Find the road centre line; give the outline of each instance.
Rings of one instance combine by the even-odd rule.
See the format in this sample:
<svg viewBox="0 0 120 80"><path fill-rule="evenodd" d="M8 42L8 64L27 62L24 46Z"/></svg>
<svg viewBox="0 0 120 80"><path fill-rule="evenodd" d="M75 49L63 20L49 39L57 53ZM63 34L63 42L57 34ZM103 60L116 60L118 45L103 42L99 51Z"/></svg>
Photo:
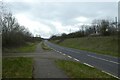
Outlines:
<svg viewBox="0 0 120 80"><path fill-rule="evenodd" d="M105 59L97 57L90 55L86 55L97 59L98 59L110 62L117 64L120 64L120 63L113 61L112 61ZM78 53L80 52L69 50L67 51L69 51L77 53Z"/></svg>
<svg viewBox="0 0 120 80"><path fill-rule="evenodd" d="M113 63L118 64L120 63L108 60L101 58L90 55L86 55L90 57L91 57L102 60L107 61Z"/></svg>

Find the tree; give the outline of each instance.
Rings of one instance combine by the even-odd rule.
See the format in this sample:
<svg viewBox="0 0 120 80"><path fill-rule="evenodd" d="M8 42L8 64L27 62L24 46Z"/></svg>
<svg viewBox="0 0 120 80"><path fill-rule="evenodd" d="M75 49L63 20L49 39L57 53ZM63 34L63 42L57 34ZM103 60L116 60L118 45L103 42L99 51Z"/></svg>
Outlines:
<svg viewBox="0 0 120 80"><path fill-rule="evenodd" d="M0 8L0 13L1 11L0 18L0 27L2 28L1 32L2 30L2 43L3 47L18 46L23 45L28 41L32 41L32 35L24 26L20 26L20 25L17 21L15 17L13 17L12 13L8 12L3 12L3 8Z"/></svg>

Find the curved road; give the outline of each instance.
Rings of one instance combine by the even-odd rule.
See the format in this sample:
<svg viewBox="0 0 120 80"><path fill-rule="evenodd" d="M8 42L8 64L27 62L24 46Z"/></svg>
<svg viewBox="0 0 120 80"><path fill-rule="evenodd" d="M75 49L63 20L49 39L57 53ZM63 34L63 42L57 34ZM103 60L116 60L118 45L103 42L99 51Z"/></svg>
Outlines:
<svg viewBox="0 0 120 80"><path fill-rule="evenodd" d="M75 61L80 61L80 62L89 66L94 67L101 70L106 73L113 76L113 77L120 78L120 75L118 71L120 71L120 68L117 66L120 66L120 62L119 64L120 58L110 56L106 55L98 54L90 52L80 50L69 48L64 47L60 46L57 45L50 42L46 40L45 39L44 43L53 49L60 52L66 54L64 55L69 55L69 57L71 57L75 59L77 60Z"/></svg>

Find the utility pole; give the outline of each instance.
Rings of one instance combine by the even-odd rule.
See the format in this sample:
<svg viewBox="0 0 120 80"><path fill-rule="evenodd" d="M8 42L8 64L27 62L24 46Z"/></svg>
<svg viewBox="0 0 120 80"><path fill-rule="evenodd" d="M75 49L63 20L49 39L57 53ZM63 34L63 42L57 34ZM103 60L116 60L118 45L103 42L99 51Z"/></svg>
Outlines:
<svg viewBox="0 0 120 80"><path fill-rule="evenodd" d="M71 32L71 27L70 29L70 34Z"/></svg>
<svg viewBox="0 0 120 80"><path fill-rule="evenodd" d="M116 31L118 31L118 26L117 17L115 17L115 19Z"/></svg>

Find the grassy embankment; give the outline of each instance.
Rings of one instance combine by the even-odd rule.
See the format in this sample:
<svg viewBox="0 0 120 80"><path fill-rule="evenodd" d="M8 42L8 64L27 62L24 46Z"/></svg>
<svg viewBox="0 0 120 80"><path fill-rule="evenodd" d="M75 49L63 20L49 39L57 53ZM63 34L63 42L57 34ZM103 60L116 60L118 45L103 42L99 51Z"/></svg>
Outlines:
<svg viewBox="0 0 120 80"><path fill-rule="evenodd" d="M61 60L57 60L55 61L58 67L64 70L65 73L71 78L95 78L91 80L97 80L98 78L102 78L104 80L109 80L107 79L113 80L117 80L111 76L110 76L105 73L104 73L101 71L97 69L90 67L87 66L78 62L69 61Z"/></svg>
<svg viewBox="0 0 120 80"><path fill-rule="evenodd" d="M36 44L39 42L34 42L36 43L26 43L26 45L18 47L6 48L3 49L3 53L21 53L34 52L36 47Z"/></svg>
<svg viewBox="0 0 120 80"><path fill-rule="evenodd" d="M16 58L3 58L2 68L3 66L2 70L2 74L3 78L32 78L33 63L33 62L32 58L28 58L18 57Z"/></svg>
<svg viewBox="0 0 120 80"><path fill-rule="evenodd" d="M3 57L2 65L3 69L2 70L2 74L3 78L32 78L32 76L33 72L32 74L33 68L33 59L32 58L24 57L15 57L9 58L11 57L5 57L4 59ZM8 48L4 50L4 52L9 53L21 53L34 52L36 47L36 45L38 42L34 43L28 43L25 45L20 47Z"/></svg>
<svg viewBox="0 0 120 80"><path fill-rule="evenodd" d="M0 79L2 76L2 57L0 52Z"/></svg>
<svg viewBox="0 0 120 80"><path fill-rule="evenodd" d="M59 45L72 48L83 50L97 53L108 55L115 56L119 56L120 58L120 55L118 55L118 37L113 37L109 36L111 37L90 37L76 38L66 39L62 42L57 45ZM59 40L55 40L51 42L56 43L59 42L57 41Z"/></svg>

